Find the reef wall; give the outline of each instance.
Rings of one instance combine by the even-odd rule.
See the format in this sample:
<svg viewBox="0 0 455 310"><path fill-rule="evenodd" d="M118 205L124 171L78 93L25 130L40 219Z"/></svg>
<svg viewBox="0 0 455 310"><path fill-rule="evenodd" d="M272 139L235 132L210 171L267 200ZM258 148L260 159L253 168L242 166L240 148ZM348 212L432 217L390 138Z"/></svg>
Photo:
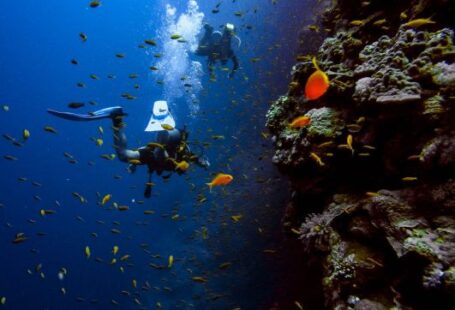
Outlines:
<svg viewBox="0 0 455 310"><path fill-rule="evenodd" d="M304 97L305 82L315 69L308 57L301 57L293 69L288 93L275 101L268 112L266 125L271 133L275 148L273 162L289 177L293 191L283 219L283 226L289 238L299 238L306 254L305 263L322 264L321 281L327 309L436 309L438 304L448 309L455 307L455 200L455 70L454 21L455 5L449 1L372 1L338 0L320 18L328 35L317 52L317 61L330 80L329 91L318 100L310 101ZM291 121L301 115L309 116L312 122L304 128L294 129L288 127Z"/></svg>

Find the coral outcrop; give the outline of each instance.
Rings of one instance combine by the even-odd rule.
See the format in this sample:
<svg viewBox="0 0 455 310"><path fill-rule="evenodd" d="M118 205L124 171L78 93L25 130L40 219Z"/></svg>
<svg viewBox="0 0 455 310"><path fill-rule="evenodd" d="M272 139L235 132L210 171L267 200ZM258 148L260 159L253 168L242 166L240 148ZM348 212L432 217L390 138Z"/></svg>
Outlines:
<svg viewBox="0 0 455 310"><path fill-rule="evenodd" d="M325 302L328 309L428 309L444 303L449 307L455 305L452 297L455 291L455 132L455 54L453 22L447 15L455 9L446 1L362 1L334 1L334 7L326 13L324 22L330 35L322 44L317 54L318 65L330 78L330 88L324 96L312 102L304 97L305 82L314 71L312 63L303 57L293 68L288 93L274 102L267 115L267 123L275 148L273 162L290 178L293 194L284 219L284 229L293 237L297 230L307 257L318 256L324 272L321 282L324 288ZM302 115L310 116L311 124L296 130L288 126L291 120ZM434 21L413 29L404 23L412 18L429 17L432 12ZM360 5L366 8L355 13L352 8Z"/></svg>

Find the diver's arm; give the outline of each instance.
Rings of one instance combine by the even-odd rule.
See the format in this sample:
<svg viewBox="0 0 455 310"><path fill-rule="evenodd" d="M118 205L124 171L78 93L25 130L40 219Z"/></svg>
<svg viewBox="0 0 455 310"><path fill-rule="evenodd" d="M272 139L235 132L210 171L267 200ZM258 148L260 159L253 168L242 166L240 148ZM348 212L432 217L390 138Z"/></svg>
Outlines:
<svg viewBox="0 0 455 310"><path fill-rule="evenodd" d="M118 157L120 161L127 162L133 159L139 159L141 154L137 151L127 149L127 139L125 134L122 130L123 125L122 124L122 117L117 117L113 119L114 144L113 145L116 151Z"/></svg>
<svg viewBox="0 0 455 310"><path fill-rule="evenodd" d="M196 155L198 154L193 153L188 145L186 145L185 148L185 152L186 156L183 158L186 158L192 163L202 168L207 169L210 165L210 163L207 157L202 155L202 156Z"/></svg>
<svg viewBox="0 0 455 310"><path fill-rule="evenodd" d="M232 63L233 61L233 66L232 70L229 75L230 78L232 78L234 74L239 67L239 62L237 57L234 53L231 57Z"/></svg>

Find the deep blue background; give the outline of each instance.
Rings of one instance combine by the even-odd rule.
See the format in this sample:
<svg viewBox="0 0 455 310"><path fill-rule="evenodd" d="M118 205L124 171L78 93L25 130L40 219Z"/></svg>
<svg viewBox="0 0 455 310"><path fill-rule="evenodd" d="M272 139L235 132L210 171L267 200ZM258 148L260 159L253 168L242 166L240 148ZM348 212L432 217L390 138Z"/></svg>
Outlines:
<svg viewBox="0 0 455 310"><path fill-rule="evenodd" d="M274 255L263 254L264 249L280 250L280 221L287 194L286 180L281 180L270 162L273 147L260 134L264 130L265 114L271 101L286 92L290 70L298 50L297 40L300 29L315 18L306 0L259 1L255 0L222 1L219 14L210 13L217 2L201 0L199 4L206 17L204 21L217 26L231 21L237 25L243 43L239 55L241 69L233 80L229 80L219 71L218 82L211 82L204 74L199 116L190 118L184 102L172 103L182 108L172 110L179 124L187 124L191 134L190 139L210 143L206 152L213 164L208 171L193 167L183 176L174 175L166 182L154 176L153 197L142 204L131 202L141 200L146 176L145 167L131 175L126 172L124 163L102 159L99 155L113 153L110 122L74 123L55 118L45 113L48 107L66 111L68 102L98 102L96 107L86 106L78 111L83 112L114 105L122 105L128 113L126 130L130 147L138 147L154 138L144 131L153 101L161 99L162 89L148 68L154 62L145 50L137 47L144 39L154 38L162 22L166 0L107 0L97 9L88 8L89 1L0 1L0 73L0 105L9 105L10 112L0 111L0 133L10 135L21 141L24 127L32 134L21 148L1 137L0 221L0 296L7 296L7 309L45 309L116 308L110 300L117 300L121 309L138 308L132 298L151 309L159 301L164 308L196 308L225 309L237 307L244 309L260 309L284 299L299 300L299 295L283 298L282 279ZM219 171L234 174L235 182L223 189L217 188L210 194L205 184ZM99 204L99 195L112 194L112 202L131 206L129 211L121 212ZM119 255L130 254L131 260L111 265L113 245L120 247ZM149 267L149 263L167 265L167 257L172 254L175 258L173 269L157 270ZM24 232L29 239L16 246L11 242L17 232ZM91 138L99 138L98 125L104 128L104 146L98 147ZM204 284L192 283L191 276L206 276L210 282ZM182 13L187 1L168 1ZM69 271L63 282L56 277L61 266ZM71 165L63 155L64 151L72 154L79 163ZM56 214L40 217L39 209L54 209ZM126 91L138 97L130 102L119 96ZM78 192L89 201L82 205L71 193ZM229 261L233 264L228 270L218 270L218 264ZM93 255L88 259L83 255L86 244L90 246ZM35 266L41 263L45 279L35 273ZM44 132L43 126L54 126L59 134ZM209 238L203 241L200 227L207 227ZM85 32L89 39L83 44L79 38L79 32ZM233 223L230 216L243 214L239 223ZM209 199L200 205L196 197L200 194ZM225 135L225 140L212 140L211 135ZM4 160L3 155L14 155L18 161ZM146 280L153 287L147 291L141 289ZM143 215L144 209L154 209L155 215ZM131 297L119 295L121 290L129 290ZM246 12L242 18L233 16L236 11ZM138 73L138 79L128 79L130 73ZM101 80L90 80L89 74L96 74ZM122 234L111 234L112 227L119 229ZM72 57L80 62L76 67L70 63ZM138 289L132 287L132 278L138 281ZM126 54L124 59L115 58L116 53ZM75 87L78 82L86 83L86 88ZM75 302L78 296L87 300L82 303ZM180 219L172 220L171 215L179 213ZM27 182L18 182L18 177L27 177ZM114 74L117 79L108 79L107 74ZM65 296L59 290L63 287L68 291ZM249 59L259 57L260 61L253 63ZM42 186L33 186L32 181L38 181ZM141 243L147 243L146 252L141 247Z"/></svg>

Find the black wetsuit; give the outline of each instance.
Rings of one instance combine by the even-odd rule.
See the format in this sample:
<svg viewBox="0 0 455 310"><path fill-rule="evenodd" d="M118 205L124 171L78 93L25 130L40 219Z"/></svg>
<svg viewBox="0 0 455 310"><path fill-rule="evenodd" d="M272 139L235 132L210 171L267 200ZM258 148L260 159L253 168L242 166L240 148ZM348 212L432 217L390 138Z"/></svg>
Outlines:
<svg viewBox="0 0 455 310"><path fill-rule="evenodd" d="M181 130L176 129L170 130L165 130L158 132L156 143L157 145L146 146L142 147L137 150L131 150L127 148L127 140L125 135L122 130L123 126L121 117L117 117L113 119L114 139L114 147L118 157L121 161L128 162L132 160L139 160L140 164L147 165L150 173L156 172L159 176L165 171L183 173L183 171L175 170L176 166L176 162L180 162L184 160L188 162L194 163L202 167L206 167L206 164L198 156L191 152L186 142L189 135L185 129ZM156 146L161 145L162 147Z"/></svg>
<svg viewBox="0 0 455 310"><path fill-rule="evenodd" d="M165 130L158 132L157 141L149 146L142 147L137 150L127 149L127 140L125 135L122 130L123 126L122 117L113 118L114 141L114 145L118 158L122 161L131 163L132 160L138 160L139 165L147 165L149 173L149 178L145 188L144 195L148 199L151 195L151 187L152 189L151 176L155 171L157 175L161 176L163 172L170 172L162 177L167 179L174 171L180 175L186 172L176 168L177 162L185 161L188 163L192 163L204 168L207 168L209 164L207 160L199 157L193 153L191 151L186 143L188 136L186 129L181 130L175 129L169 131ZM136 163L130 166L131 172L135 171Z"/></svg>
<svg viewBox="0 0 455 310"><path fill-rule="evenodd" d="M160 176L164 171L172 172L183 173L185 169L177 169L177 165L183 161L190 162L204 168L209 167L209 162L204 156L199 157L191 152L186 142L188 137L188 133L185 129L181 130L176 129L170 130L163 130L158 133L157 141L146 146L136 150L128 149L126 136L122 130L124 126L123 122L123 118L126 114L121 106L115 106L84 114L80 114L69 112L64 112L48 109L48 113L61 118L73 121L90 121L110 118L113 123L114 142L113 145L116 151L119 160L130 163L130 171L134 172L136 165L147 165L149 172L149 180L144 195L149 198L151 194L151 176L154 171Z"/></svg>

